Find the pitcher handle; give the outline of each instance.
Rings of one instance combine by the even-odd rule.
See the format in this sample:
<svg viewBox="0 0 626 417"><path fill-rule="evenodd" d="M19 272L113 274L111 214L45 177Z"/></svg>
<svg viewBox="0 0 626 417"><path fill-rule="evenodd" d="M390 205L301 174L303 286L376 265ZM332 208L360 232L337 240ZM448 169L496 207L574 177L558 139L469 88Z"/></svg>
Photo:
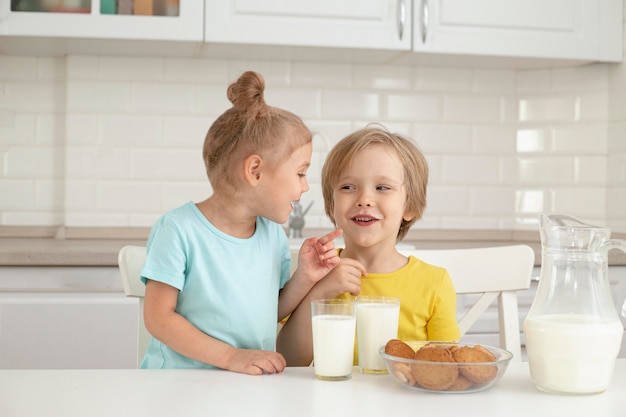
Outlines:
<svg viewBox="0 0 626 417"><path fill-rule="evenodd" d="M605 253L613 249L618 249L626 253L626 240L620 239L612 239L605 242L600 246L599 250L604 252Z"/></svg>
<svg viewBox="0 0 626 417"><path fill-rule="evenodd" d="M626 240L618 239L614 239L607 241L601 246L601 250L607 252L613 249L619 249L626 253ZM622 317L626 318L626 300L625 300L621 310Z"/></svg>

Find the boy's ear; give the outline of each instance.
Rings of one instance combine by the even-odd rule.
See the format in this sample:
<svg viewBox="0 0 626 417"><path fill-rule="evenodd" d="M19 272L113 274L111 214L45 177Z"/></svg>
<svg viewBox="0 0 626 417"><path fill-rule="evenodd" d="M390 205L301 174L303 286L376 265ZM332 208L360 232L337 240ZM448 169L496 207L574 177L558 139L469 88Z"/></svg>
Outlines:
<svg viewBox="0 0 626 417"><path fill-rule="evenodd" d="M252 185L255 186L258 184L261 178L264 165L262 159L259 155L253 154L248 157L244 162L244 172L245 180Z"/></svg>
<svg viewBox="0 0 626 417"><path fill-rule="evenodd" d="M416 215L416 213L412 211L405 211L404 215L403 216L403 220L407 221L407 222L412 220Z"/></svg>

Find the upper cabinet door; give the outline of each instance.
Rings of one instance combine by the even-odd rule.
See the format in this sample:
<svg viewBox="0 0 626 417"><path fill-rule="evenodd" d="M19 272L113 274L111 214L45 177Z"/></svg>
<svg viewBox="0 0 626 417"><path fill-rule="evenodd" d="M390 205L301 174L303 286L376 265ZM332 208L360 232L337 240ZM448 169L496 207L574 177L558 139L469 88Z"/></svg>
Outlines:
<svg viewBox="0 0 626 417"><path fill-rule="evenodd" d="M566 59L597 61L622 61L623 27L623 0L414 0L414 51L431 53Z"/></svg>
<svg viewBox="0 0 626 417"><path fill-rule="evenodd" d="M52 1L22 1L0 0L0 34L14 37L45 38L128 40L175 41L188 41L203 42L203 24L204 2L196 0L181 0L173 2L165 0L135 2L135 10L132 1L96 0L66 1L56 0ZM80 3L81 7L71 8L61 6ZM140 10L136 8L138 3L147 6ZM130 4L126 9L122 4Z"/></svg>
<svg viewBox="0 0 626 417"><path fill-rule="evenodd" d="M220 43L257 45L347 48L389 49L409 51L411 47L411 0L275 0L269 1L247 0L208 0L206 3L205 38L206 43Z"/></svg>

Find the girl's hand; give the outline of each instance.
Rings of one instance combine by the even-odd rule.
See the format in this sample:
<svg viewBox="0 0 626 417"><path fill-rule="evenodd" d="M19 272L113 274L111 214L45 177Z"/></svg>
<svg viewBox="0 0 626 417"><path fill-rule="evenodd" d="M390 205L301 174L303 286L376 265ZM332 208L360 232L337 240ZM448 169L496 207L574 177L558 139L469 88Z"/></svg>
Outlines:
<svg viewBox="0 0 626 417"><path fill-rule="evenodd" d="M234 349L233 355L228 362L226 369L230 371L253 375L257 375L279 373L283 371L286 366L286 362L283 356L279 353L270 351L246 349Z"/></svg>
<svg viewBox="0 0 626 417"><path fill-rule="evenodd" d="M335 247L334 240L342 234L342 229L337 229L319 238L314 237L306 239L303 243L298 256L298 269L308 277L312 284L316 283L332 270L335 266L339 264L340 260Z"/></svg>

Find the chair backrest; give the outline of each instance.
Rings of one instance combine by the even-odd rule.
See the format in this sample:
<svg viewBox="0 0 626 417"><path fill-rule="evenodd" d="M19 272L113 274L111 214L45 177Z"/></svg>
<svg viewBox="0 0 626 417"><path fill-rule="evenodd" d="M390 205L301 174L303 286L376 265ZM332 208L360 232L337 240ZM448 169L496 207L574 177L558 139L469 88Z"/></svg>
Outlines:
<svg viewBox="0 0 626 417"><path fill-rule="evenodd" d="M118 254L118 263L124 289L126 296L138 298L139 302L137 345L137 364L140 364L151 336L145 327L143 316L143 305L145 290L145 285L140 281L141 271L146 259L146 248L143 246L137 246L129 245L121 248Z"/></svg>
<svg viewBox="0 0 626 417"><path fill-rule="evenodd" d="M459 321L459 325L462 338L496 298L498 303L499 336L500 346L512 352L516 361L521 361L520 319L516 291L529 288L534 264L534 251L527 245L506 246L479 248L427 250L397 248L405 256L412 255L430 264L446 268L454 284L457 294L479 294L480 296Z"/></svg>

